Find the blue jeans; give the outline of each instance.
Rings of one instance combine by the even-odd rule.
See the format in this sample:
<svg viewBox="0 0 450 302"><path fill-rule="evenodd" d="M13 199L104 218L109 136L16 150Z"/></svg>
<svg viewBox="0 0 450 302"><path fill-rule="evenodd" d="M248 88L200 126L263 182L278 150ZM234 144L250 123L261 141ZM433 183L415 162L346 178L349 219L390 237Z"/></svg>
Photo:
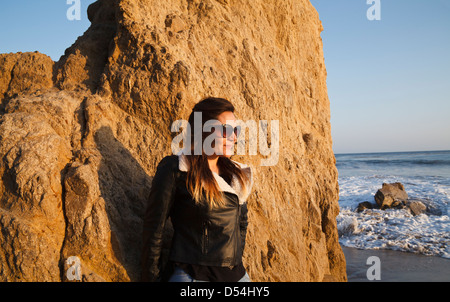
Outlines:
<svg viewBox="0 0 450 302"><path fill-rule="evenodd" d="M169 282L208 282L206 281L198 280L194 279L182 269L181 268L176 266L174 272L171 277L170 276ZM245 274L238 282L251 282L249 275L248 276L247 271Z"/></svg>

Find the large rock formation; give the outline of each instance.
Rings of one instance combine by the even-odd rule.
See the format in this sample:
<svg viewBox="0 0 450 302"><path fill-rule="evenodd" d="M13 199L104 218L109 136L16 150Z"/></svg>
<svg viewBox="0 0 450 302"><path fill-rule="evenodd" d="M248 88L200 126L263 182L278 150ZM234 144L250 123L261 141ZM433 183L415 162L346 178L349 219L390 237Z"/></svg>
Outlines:
<svg viewBox="0 0 450 302"><path fill-rule="evenodd" d="M280 132L279 158L274 166L260 166L263 155L242 155L232 158L254 166L254 189L249 201L250 219L244 263L254 281L346 281L345 260L339 244L335 218L339 212L337 172L332 147L329 103L326 86L326 73L320 35L322 28L317 13L308 0L249 1L241 0L187 0L183 1L125 0L100 0L88 7L88 15L92 25L66 52L57 63L38 53L0 55L0 159L0 280L49 281L66 280L73 263L65 261L73 255L80 259L81 281L133 281L139 279L142 224L142 216L157 163L165 156L171 154L172 121L187 118L193 105L205 96L225 97L235 104L237 117L242 120L278 120Z"/></svg>

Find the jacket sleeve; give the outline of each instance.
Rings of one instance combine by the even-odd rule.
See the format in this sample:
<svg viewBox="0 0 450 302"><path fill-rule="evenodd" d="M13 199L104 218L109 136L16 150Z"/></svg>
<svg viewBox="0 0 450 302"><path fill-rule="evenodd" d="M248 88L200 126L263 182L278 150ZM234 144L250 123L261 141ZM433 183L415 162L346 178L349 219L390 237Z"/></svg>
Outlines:
<svg viewBox="0 0 450 302"><path fill-rule="evenodd" d="M245 247L247 230L248 222L248 213L247 202L245 202L241 205L240 220L240 229L241 243L242 255Z"/></svg>
<svg viewBox="0 0 450 302"><path fill-rule="evenodd" d="M147 203L147 207L144 218L143 236L142 265L142 270L141 277L142 281L160 281L161 269L161 254L164 230L173 203L175 188L175 172L170 156L165 156L158 165L157 170L153 179L151 188Z"/></svg>

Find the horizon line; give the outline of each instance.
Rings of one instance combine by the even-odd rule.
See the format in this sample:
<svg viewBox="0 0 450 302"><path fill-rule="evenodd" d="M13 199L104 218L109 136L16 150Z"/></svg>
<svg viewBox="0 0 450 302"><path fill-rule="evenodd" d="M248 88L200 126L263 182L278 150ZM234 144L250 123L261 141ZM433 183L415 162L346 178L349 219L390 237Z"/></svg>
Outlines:
<svg viewBox="0 0 450 302"><path fill-rule="evenodd" d="M413 153L432 152L450 152L450 149L441 150L424 150L406 151L379 151L361 152L333 152L335 156L336 155L343 155L362 154L370 154L389 153Z"/></svg>

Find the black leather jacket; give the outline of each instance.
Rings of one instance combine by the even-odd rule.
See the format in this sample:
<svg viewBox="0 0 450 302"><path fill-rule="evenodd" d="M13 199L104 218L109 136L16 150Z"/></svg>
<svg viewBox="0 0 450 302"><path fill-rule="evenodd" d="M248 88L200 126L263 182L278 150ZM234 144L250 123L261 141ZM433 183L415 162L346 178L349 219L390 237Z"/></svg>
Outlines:
<svg viewBox="0 0 450 302"><path fill-rule="evenodd" d="M247 227L247 202L240 204L238 195L230 192L224 192L226 199L226 206L212 209L195 203L186 186L187 172L179 170L179 160L178 155L171 155L162 159L157 168L156 174L153 179L144 220L142 264L142 281L161 281L161 255L163 236L166 221L170 216L174 231L170 252L169 260L176 262L209 266L235 266L241 263L245 242Z"/></svg>

